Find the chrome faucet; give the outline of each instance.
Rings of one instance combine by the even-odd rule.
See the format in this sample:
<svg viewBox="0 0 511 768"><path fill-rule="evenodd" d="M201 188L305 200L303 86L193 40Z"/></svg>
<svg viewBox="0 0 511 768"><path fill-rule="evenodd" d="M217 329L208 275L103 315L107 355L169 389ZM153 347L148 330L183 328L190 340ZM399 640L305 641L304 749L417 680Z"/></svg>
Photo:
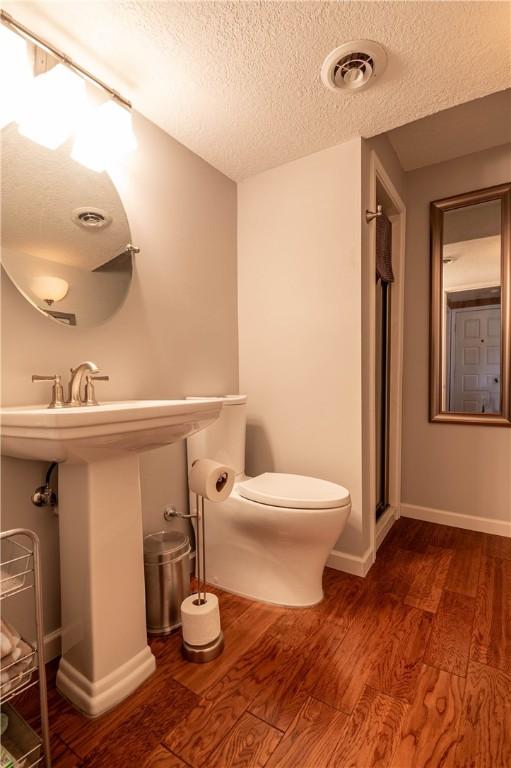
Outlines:
<svg viewBox="0 0 511 768"><path fill-rule="evenodd" d="M108 381L110 377L94 375L99 373L99 369L96 364L90 361L84 361L71 370L71 375L68 389L69 393L67 402L64 399L63 392L63 388L60 376L56 374L49 376L32 375L32 381L53 381L52 398L48 407L53 408L78 407L98 405L95 395L94 386L94 381ZM85 386L83 396L82 393L82 385L85 377Z"/></svg>
<svg viewBox="0 0 511 768"><path fill-rule="evenodd" d="M84 402L81 393L83 379L86 374L95 374L99 373L99 369L96 364L90 361L84 361L74 368L71 369L71 377L69 383L69 395L67 405L71 407L76 406L81 406Z"/></svg>

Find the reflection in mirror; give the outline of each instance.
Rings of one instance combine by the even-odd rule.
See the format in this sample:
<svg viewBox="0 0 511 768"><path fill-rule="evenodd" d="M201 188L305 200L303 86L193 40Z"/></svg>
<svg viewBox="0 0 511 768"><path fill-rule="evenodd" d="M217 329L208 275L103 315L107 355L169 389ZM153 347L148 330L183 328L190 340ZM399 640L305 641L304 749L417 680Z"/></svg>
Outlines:
<svg viewBox="0 0 511 768"><path fill-rule="evenodd" d="M443 318L443 346L445 358L443 369L443 410L449 412L480 413L500 413L501 407L500 389L501 367L501 203L499 199L444 212L442 254Z"/></svg>
<svg viewBox="0 0 511 768"><path fill-rule="evenodd" d="M460 195L431 203L431 256L432 260L431 303L431 420L442 421L509 425L511 421L510 373L511 361L511 259L510 250L511 184L499 186Z"/></svg>
<svg viewBox="0 0 511 768"><path fill-rule="evenodd" d="M57 150L50 150L20 135L14 123L2 130L2 266L18 289L40 312L65 325L84 327L100 324L112 316L122 304L128 292L132 275L132 256L131 237L127 218L117 190L107 172L97 173L72 160L67 142Z"/></svg>

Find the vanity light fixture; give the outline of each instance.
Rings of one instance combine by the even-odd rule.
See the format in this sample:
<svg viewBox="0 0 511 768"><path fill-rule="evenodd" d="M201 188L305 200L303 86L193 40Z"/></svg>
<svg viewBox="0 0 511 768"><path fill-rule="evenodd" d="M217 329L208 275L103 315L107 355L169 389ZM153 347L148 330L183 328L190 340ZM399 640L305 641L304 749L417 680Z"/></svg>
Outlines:
<svg viewBox="0 0 511 768"><path fill-rule="evenodd" d="M34 78L25 95L24 103L17 121L19 132L26 137L50 149L56 149L70 136L85 110L85 80L61 63L48 71Z"/></svg>
<svg viewBox="0 0 511 768"><path fill-rule="evenodd" d="M33 78L26 41L12 32L4 26L0 26L0 71L9 75L4 74L0 81L0 130L16 118L26 90Z"/></svg>
<svg viewBox="0 0 511 768"><path fill-rule="evenodd" d="M137 143L132 127L131 114L123 106L111 100L90 111L77 133L71 156L78 162L95 171L100 172L137 148Z"/></svg>
<svg viewBox="0 0 511 768"><path fill-rule="evenodd" d="M67 295L69 288L69 283L64 279L54 276L38 276L33 279L31 283L31 288L34 294L50 306L61 300Z"/></svg>
<svg viewBox="0 0 511 768"><path fill-rule="evenodd" d="M33 80L33 86L23 92L24 102L18 121L20 133L51 149L57 148L75 129L77 134L72 156L79 162L98 171L103 169L137 146L131 123L131 103L112 88L75 62L71 58L16 20L4 10L0 10L0 20L8 28L50 54L61 63ZM86 79L109 94L110 100L99 107L85 112L85 83ZM9 59L9 70L16 64Z"/></svg>

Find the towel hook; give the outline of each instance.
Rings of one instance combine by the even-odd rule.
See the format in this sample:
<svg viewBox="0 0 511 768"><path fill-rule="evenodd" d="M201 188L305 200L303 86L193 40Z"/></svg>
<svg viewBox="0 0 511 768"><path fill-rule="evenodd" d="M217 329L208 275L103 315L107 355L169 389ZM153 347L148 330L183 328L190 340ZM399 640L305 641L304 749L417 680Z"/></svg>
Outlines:
<svg viewBox="0 0 511 768"><path fill-rule="evenodd" d="M366 222L368 223L372 221L374 219L382 215L383 215L382 205L378 203L377 207L377 211L375 212L367 210L366 211Z"/></svg>

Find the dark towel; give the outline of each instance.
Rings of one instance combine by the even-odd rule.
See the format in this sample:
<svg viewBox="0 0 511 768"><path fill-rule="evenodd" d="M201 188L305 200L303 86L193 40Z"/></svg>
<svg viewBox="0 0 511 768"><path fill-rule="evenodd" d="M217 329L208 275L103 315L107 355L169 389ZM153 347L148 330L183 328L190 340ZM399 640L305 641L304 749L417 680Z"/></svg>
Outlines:
<svg viewBox="0 0 511 768"><path fill-rule="evenodd" d="M377 279L381 279L382 282L390 283L394 281L394 277L392 267L392 224L385 214L383 213L376 218L376 269Z"/></svg>

